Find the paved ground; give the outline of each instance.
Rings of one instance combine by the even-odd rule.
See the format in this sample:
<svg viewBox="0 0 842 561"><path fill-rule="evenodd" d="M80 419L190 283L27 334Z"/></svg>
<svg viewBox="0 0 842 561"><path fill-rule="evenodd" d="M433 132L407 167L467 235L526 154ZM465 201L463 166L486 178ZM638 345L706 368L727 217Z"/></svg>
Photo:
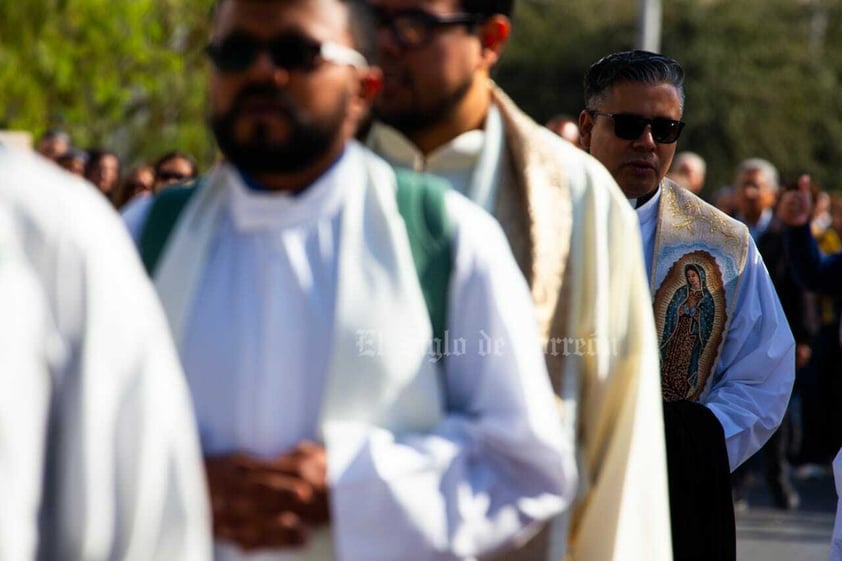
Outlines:
<svg viewBox="0 0 842 561"><path fill-rule="evenodd" d="M794 480L802 500L798 510L789 512L773 509L759 473L749 491L749 510L737 513L737 561L827 561L836 505L836 496L831 475L825 475L803 480Z"/></svg>

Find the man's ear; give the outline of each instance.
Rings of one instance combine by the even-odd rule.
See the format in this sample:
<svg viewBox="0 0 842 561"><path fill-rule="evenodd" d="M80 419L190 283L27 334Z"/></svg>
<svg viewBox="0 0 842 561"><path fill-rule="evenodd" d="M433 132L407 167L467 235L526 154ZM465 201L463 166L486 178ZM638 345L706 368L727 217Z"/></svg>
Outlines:
<svg viewBox="0 0 842 561"><path fill-rule="evenodd" d="M361 71L360 80L360 97L369 104L372 103L381 90L383 82L382 71L379 67L369 67Z"/></svg>
<svg viewBox="0 0 842 561"><path fill-rule="evenodd" d="M588 111L583 109L580 113L578 123L579 123L580 137L580 143L585 150L590 151L591 134L594 124L592 115Z"/></svg>
<svg viewBox="0 0 842 561"><path fill-rule="evenodd" d="M357 127L368 118L371 106L374 100L379 93L382 85L382 71L377 67L368 67L366 68L357 70L358 88L355 96L353 95L349 105L349 115L354 124L355 129Z"/></svg>
<svg viewBox="0 0 842 561"><path fill-rule="evenodd" d="M479 32L479 36L481 43L483 58L488 68L494 65L499 59L507 42L511 32L511 22L509 18L501 14L495 14L488 18L480 25Z"/></svg>

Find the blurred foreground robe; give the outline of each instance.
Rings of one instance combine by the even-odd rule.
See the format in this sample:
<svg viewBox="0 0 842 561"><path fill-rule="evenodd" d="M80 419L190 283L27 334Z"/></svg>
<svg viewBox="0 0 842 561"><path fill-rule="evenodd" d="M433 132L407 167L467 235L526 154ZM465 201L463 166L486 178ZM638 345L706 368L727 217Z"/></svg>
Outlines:
<svg viewBox="0 0 842 561"><path fill-rule="evenodd" d="M210 557L210 521L196 431L184 378L159 304L122 225L105 200L86 183L31 155L0 149L0 387L0 558L5 561L58 560L91 560L209 561Z"/></svg>

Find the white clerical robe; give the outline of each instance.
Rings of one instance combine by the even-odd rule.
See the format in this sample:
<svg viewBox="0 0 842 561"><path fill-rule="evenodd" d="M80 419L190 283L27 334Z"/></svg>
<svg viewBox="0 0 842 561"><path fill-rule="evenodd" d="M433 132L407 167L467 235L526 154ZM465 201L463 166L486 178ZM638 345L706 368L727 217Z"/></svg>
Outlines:
<svg viewBox="0 0 842 561"><path fill-rule="evenodd" d="M282 561L315 558L368 561L400 559L404 561L470 558L498 547L527 532L535 522L556 514L568 502L576 489L571 443L565 442L547 378L528 291L495 220L452 191L445 196L448 214L455 223L453 266L448 298L448 317L442 377L446 415L431 432L395 433L382 429L372 431L358 460L342 474L330 474L333 552L270 551L248 554L229 544L217 544L216 558ZM337 276L343 208L349 196L366 182L365 161L376 157L352 142L338 162L305 191L297 195L252 191L231 168L222 208L184 332L181 352L195 404L205 454L229 453L239 450L269 458L287 450L303 439L319 440L319 421L328 372L337 289L343 280ZM360 333L360 352L378 352L388 333ZM126 221L136 239L144 220L145 211L138 207Z"/></svg>
<svg viewBox="0 0 842 561"><path fill-rule="evenodd" d="M93 187L34 155L0 149L0 381L0 534L0 559L11 561L39 559L134 560L209 560L211 552L210 528L204 477L195 424L182 372L158 300L114 211Z"/></svg>
<svg viewBox="0 0 842 561"><path fill-rule="evenodd" d="M750 239L745 268L740 281L736 304L722 351L713 373L714 384L700 396L699 402L709 407L723 426L730 465L732 471L761 448L778 427L788 404L794 377L794 340L774 287L753 239ZM654 246L661 194L660 188L654 197L636 209L640 224L647 270L652 270Z"/></svg>

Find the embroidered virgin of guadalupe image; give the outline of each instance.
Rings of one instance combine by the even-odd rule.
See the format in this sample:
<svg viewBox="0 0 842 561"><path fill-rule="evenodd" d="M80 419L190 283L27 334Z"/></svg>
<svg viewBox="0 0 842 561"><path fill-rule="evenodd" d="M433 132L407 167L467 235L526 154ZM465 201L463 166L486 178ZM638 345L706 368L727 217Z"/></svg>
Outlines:
<svg viewBox="0 0 842 561"><path fill-rule="evenodd" d="M721 328L725 320L725 306L721 276L715 261L707 252L699 251L684 256L675 262L656 296L656 302L668 303L666 309L656 310L660 334L660 345L663 398L668 401L687 399L694 400L699 397L708 380L721 338Z"/></svg>

